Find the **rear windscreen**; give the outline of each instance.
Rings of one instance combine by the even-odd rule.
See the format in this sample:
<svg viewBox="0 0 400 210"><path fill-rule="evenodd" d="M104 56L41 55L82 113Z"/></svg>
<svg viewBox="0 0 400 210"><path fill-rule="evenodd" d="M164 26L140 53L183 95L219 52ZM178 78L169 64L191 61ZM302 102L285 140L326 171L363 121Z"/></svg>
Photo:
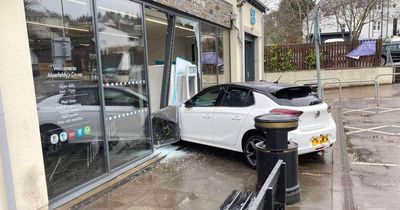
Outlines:
<svg viewBox="0 0 400 210"><path fill-rule="evenodd" d="M291 87L282 89L273 94L275 97L278 104L286 106L309 106L318 104L322 103L322 100L318 98L315 94L313 94L310 87L298 86L300 87Z"/></svg>

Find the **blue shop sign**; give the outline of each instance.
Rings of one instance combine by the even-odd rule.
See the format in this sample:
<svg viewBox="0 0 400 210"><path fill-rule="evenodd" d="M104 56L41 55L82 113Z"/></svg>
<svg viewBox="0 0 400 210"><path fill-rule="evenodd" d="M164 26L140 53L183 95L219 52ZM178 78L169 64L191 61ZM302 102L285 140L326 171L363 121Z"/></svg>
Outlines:
<svg viewBox="0 0 400 210"><path fill-rule="evenodd" d="M256 9L255 8L251 8L250 11L250 23L253 25L257 24L256 23Z"/></svg>

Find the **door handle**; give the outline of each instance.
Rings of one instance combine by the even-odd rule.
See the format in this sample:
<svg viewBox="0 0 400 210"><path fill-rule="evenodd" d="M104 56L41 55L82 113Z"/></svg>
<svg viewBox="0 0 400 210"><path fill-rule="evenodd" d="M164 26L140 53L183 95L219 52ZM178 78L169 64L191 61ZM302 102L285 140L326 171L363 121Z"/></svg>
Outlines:
<svg viewBox="0 0 400 210"><path fill-rule="evenodd" d="M212 118L211 117L211 114L205 114L204 113L203 118L208 119Z"/></svg>
<svg viewBox="0 0 400 210"><path fill-rule="evenodd" d="M232 120L241 120L241 117L239 116L234 116L233 115Z"/></svg>

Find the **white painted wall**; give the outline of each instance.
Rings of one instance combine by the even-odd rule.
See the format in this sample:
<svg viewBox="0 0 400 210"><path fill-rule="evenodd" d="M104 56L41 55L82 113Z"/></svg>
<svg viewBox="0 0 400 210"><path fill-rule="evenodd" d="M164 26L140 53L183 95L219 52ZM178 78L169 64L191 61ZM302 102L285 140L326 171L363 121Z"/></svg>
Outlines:
<svg viewBox="0 0 400 210"><path fill-rule="evenodd" d="M390 67L382 67L378 68L374 68L352 69L328 70L321 70L321 78L339 78L342 82L346 81L365 80L375 80L375 77L380 74L389 74L393 72L393 69ZM281 79L278 81L281 83L286 83L293 84L299 80L303 80L316 79L316 70L309 70L307 71L299 71L280 73L264 73L264 80L271 81L275 81L282 75ZM380 84L391 84L393 80L392 81L392 76L386 76L379 79ZM373 82L365 83L359 82L349 84L343 84L343 87L349 86L353 86L369 84L373 84ZM337 80L323 80L322 83L330 82L334 82ZM312 83L311 81L309 82L299 82L296 84Z"/></svg>
<svg viewBox="0 0 400 210"><path fill-rule="evenodd" d="M227 1L233 5L233 14L235 14L237 18L233 23L233 27L230 31L231 60L231 78L232 82L240 82L245 80L244 75L244 34L247 33L252 35L256 37L255 42L255 56L256 54L255 62L256 80L261 79L264 71L264 37L263 18L264 14L257 9L256 18L256 23L253 27L250 22L250 9L254 7L248 3L246 3L240 8L236 7L238 1L234 0L229 0Z"/></svg>

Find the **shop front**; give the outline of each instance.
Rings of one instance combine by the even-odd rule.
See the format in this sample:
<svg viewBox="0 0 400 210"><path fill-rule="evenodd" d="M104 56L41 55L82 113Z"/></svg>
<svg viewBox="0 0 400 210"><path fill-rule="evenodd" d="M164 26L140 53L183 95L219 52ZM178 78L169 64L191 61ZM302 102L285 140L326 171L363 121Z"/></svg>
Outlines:
<svg viewBox="0 0 400 210"><path fill-rule="evenodd" d="M256 43L263 43L261 29L262 20L258 23L243 23L247 10L255 10L260 20L264 11L258 1L248 1L243 8L236 7L237 1L197 0L183 0L179 1L167 0L142 1L120 0L25 0L24 5L25 17L33 85L36 102L37 117L32 120L33 125L38 127L43 160L44 176L46 183L47 195L51 208L66 202L106 182L149 158L160 142L153 142L151 114L164 107L181 103L202 89L217 84L249 80L245 73L251 71L253 80L260 79L263 54L255 51L261 47L255 45L252 49L252 60L246 59L246 65L252 66L253 70L244 70L244 35L251 33Z"/></svg>

